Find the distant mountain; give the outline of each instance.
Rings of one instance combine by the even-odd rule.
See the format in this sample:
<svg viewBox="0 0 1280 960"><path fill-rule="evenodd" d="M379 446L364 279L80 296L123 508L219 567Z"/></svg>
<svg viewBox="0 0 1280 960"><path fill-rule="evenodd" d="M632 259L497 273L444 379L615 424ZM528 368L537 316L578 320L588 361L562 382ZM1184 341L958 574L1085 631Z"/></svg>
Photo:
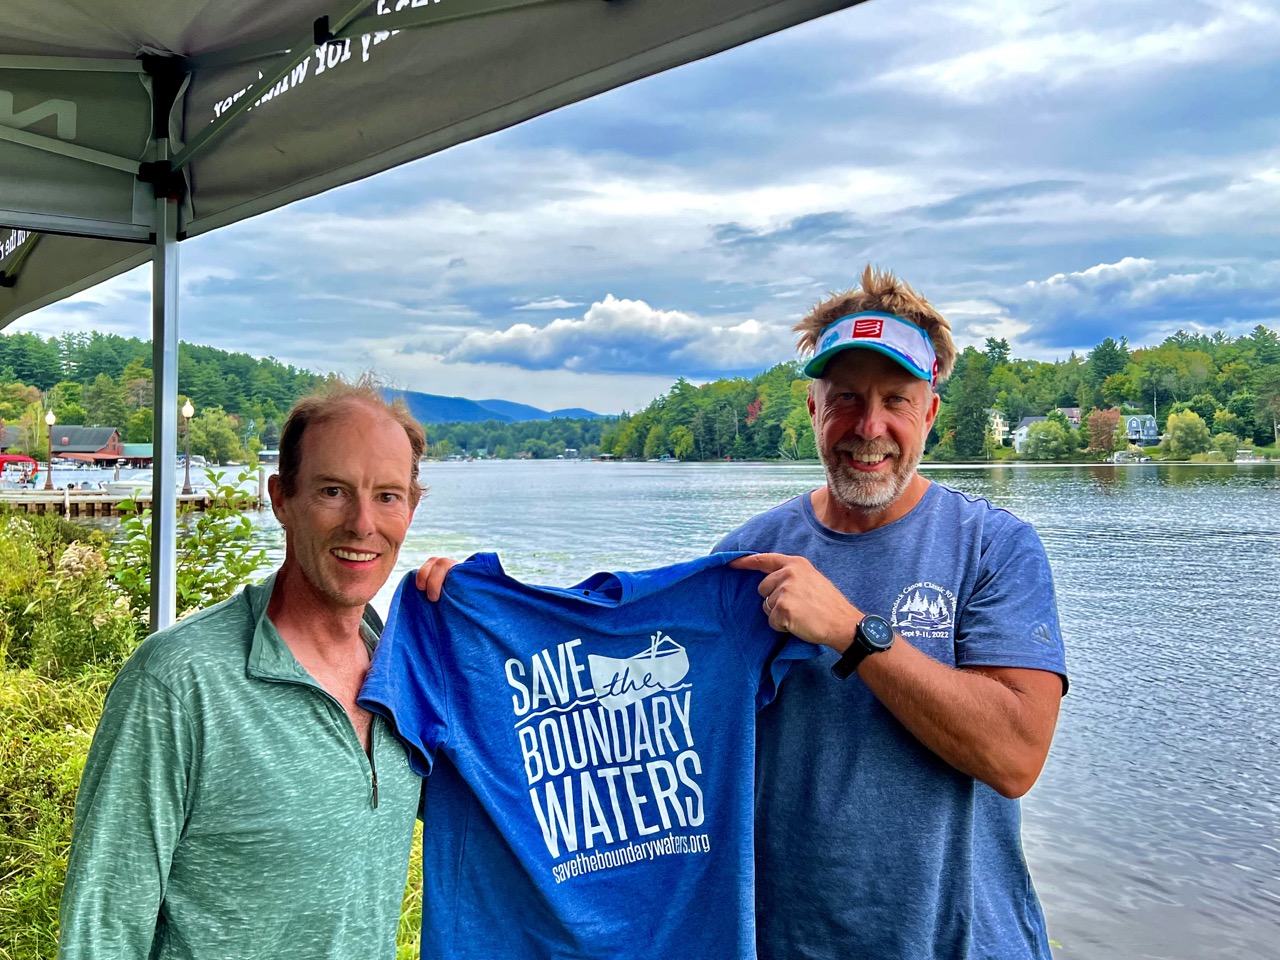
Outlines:
<svg viewBox="0 0 1280 960"><path fill-rule="evenodd" d="M543 420L550 419L550 414L546 411L530 405L498 399L485 399L476 401L477 404L498 414L500 418L514 422Z"/></svg>
<svg viewBox="0 0 1280 960"><path fill-rule="evenodd" d="M565 408L554 410L549 412L529 405L498 399L483 399L476 402L482 406L509 417L516 422L523 422L561 418L593 419L601 418L603 415L581 408Z"/></svg>
<svg viewBox="0 0 1280 960"><path fill-rule="evenodd" d="M508 423L547 420L557 417L578 418L598 418L602 415L580 408L569 408L549 412L529 405L496 399L476 401L460 397L449 397L412 391L386 389L383 394L390 398L399 397L404 399L415 419L422 423L479 422L494 420Z"/></svg>
<svg viewBox="0 0 1280 960"><path fill-rule="evenodd" d="M562 408L551 412L549 416L552 418L595 419L605 416L582 408Z"/></svg>

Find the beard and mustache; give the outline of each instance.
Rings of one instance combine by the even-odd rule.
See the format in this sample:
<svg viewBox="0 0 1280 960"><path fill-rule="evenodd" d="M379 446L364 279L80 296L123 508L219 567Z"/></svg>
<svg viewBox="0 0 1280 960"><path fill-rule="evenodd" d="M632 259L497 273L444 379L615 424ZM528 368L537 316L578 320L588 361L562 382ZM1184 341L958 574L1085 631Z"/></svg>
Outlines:
<svg viewBox="0 0 1280 960"><path fill-rule="evenodd" d="M829 488L838 502L851 509L874 510L886 508L902 496L911 480L920 461L923 450L914 450L905 455L897 444L887 439L868 440L851 439L838 442L831 448L824 448L821 453ZM859 471L846 463L845 453L855 459L889 457L892 461L889 471L870 473Z"/></svg>

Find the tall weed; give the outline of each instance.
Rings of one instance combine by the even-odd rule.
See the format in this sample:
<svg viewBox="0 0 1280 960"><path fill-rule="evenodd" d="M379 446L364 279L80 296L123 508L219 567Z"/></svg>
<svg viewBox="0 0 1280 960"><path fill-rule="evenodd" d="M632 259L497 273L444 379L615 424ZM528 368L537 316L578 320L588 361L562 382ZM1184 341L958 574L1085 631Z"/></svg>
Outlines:
<svg viewBox="0 0 1280 960"><path fill-rule="evenodd" d="M87 753L111 677L111 670L89 670L72 680L53 681L30 670L0 670L0 960L33 960L55 956L58 930L57 916L72 828L75 797Z"/></svg>

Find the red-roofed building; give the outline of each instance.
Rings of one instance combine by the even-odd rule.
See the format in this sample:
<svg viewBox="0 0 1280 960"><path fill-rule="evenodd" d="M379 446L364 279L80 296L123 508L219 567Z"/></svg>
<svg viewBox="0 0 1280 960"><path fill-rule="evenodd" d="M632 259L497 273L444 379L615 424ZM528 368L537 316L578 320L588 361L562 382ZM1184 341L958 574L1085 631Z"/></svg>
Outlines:
<svg viewBox="0 0 1280 960"><path fill-rule="evenodd" d="M52 431L52 453L54 457L79 460L92 463L111 463L125 456L124 446L117 429L112 427L92 427L56 424Z"/></svg>

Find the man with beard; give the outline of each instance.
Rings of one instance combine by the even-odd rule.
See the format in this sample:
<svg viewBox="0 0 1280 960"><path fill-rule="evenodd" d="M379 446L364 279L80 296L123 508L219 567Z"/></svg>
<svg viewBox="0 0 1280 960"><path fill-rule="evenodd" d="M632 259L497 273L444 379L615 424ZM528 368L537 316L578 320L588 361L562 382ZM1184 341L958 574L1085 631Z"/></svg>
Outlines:
<svg viewBox="0 0 1280 960"><path fill-rule="evenodd" d="M420 496L417 469L426 438L405 407L388 405L373 385L334 385L295 404L281 431L279 472L270 479L272 507L285 532L285 557L276 575L147 639L125 664L110 690L81 781L61 914L62 960L223 960L253 957L305 960L395 957L398 921L421 785L387 723L355 702L382 624L368 604L389 577Z"/></svg>
<svg viewBox="0 0 1280 960"><path fill-rule="evenodd" d="M930 482L916 470L939 408L938 386L950 374L956 355L948 323L930 304L892 274L867 268L858 288L820 303L796 326L811 383L808 407L827 485L759 515L723 539L715 549L760 551L733 564L768 574L759 587L772 626L830 649L793 667L776 700L758 716L756 784L757 933L761 959L869 957L879 960L1049 960L1044 919L1022 855L1018 800L1037 779L1051 742L1067 680L1052 580L1043 547L1031 526L989 503Z"/></svg>

